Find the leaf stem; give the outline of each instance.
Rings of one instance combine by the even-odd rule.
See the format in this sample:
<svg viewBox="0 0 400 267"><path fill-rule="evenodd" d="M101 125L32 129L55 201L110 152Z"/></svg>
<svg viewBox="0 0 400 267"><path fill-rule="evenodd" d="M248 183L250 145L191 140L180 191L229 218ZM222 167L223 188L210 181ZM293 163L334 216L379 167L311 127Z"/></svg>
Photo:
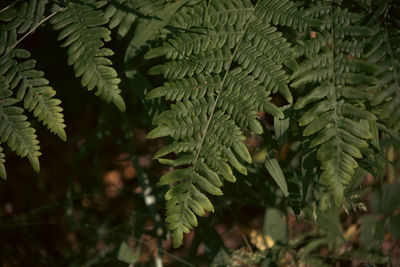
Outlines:
<svg viewBox="0 0 400 267"><path fill-rule="evenodd" d="M67 8L62 8L59 10L54 12L48 16L43 19L30 30L25 34L10 47L1 58L0 61L5 57L19 44L26 38L36 30L37 28L50 19L55 15L60 12L65 10ZM4 10L3 8L2 12ZM8 8L7 6L6 9Z"/></svg>

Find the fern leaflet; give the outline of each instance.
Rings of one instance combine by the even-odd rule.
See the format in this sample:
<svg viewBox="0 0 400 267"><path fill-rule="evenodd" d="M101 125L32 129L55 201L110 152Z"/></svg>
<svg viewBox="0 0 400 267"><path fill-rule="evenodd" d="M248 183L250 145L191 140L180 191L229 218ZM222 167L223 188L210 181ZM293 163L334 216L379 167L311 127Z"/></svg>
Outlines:
<svg viewBox="0 0 400 267"><path fill-rule="evenodd" d="M17 88L16 95L16 99L19 101L23 100L24 108L31 112L53 133L58 135L62 140L66 141L66 135L64 130L65 126L63 118L62 109L60 106L61 101L54 98L55 92L52 88L48 86L48 81L43 78L43 72L35 70L35 60L29 59L23 62L18 62L22 59L26 59L30 57L30 53L28 51L20 49L13 49L7 56L2 58L0 62L2 66L0 69L0 75L2 75L10 85L10 89L13 90Z"/></svg>
<svg viewBox="0 0 400 267"><path fill-rule="evenodd" d="M75 75L78 77L82 76L81 80L82 86L87 87L89 91L97 87L96 94L108 103L113 102L121 111L125 111L125 104L120 94L120 89L117 87L121 80L117 78L117 72L111 67L112 63L107 57L113 55L112 50L105 48L102 39L105 41L110 41L110 32L107 28L99 26L106 24L109 20L104 16L104 12L99 9L107 3L104 1L99 1L90 0L82 1L70 2L66 8L54 16L50 22L54 25L54 29L61 30L58 39L60 40L65 39L63 46L68 47L68 65L74 65Z"/></svg>
<svg viewBox="0 0 400 267"><path fill-rule="evenodd" d="M390 17L384 18L384 22L382 25L379 21L379 16L375 13L376 17L371 18L370 24L374 26L374 34L369 40L369 50L365 55L367 59L375 63L379 66L379 71L376 75L378 82L374 87L373 90L375 94L371 101L372 105L376 106L376 110L379 118L385 122L387 126L397 132L400 132L400 111L398 107L400 106L400 32L399 28L400 22Z"/></svg>
<svg viewBox="0 0 400 267"><path fill-rule="evenodd" d="M66 140L65 127L60 100L54 98L55 92L52 88L48 86L48 82L44 77L44 73L35 69L35 61L30 58L30 53L25 50L16 48L21 41L35 30L45 21L54 15L55 13L45 17L46 4L49 2L45 0L30 0L10 6L0 13L0 20L2 23L0 27L0 78L1 82L0 89L0 140L5 143L21 157L27 157L36 171L39 171L39 162L38 158L40 155L37 137L34 130L23 113L25 109L32 112L35 117L53 133L58 135L62 140ZM6 174L4 166L4 155L2 151L0 154L0 176L5 178ZM22 100L23 108L17 106Z"/></svg>
<svg viewBox="0 0 400 267"><path fill-rule="evenodd" d="M336 204L340 205L343 200L344 187L352 177L358 164L356 159L360 159L368 146L368 141L372 136L370 130L365 121L372 121L376 119L375 115L365 109L369 102L369 94L365 91L368 85L374 85L377 81L372 75L378 71L377 66L370 62L364 61L349 53L347 46L343 46L339 40L344 37L356 46L363 46L361 34L372 34L371 29L361 25L360 17L327 1L319 1L318 6L325 6L324 11L330 9L329 13L321 12L321 17L324 21L325 31L317 31L315 40L304 41L296 51L298 56L305 54L305 59L300 61L298 70L293 73L291 86L303 92L294 105L294 109L298 110L305 109L306 111L299 120L299 125L305 127L303 136L311 136L311 147L318 148L317 157L321 164L322 173L320 177L334 195ZM326 36L330 36L330 40L327 40Z"/></svg>
<svg viewBox="0 0 400 267"><path fill-rule="evenodd" d="M141 0L137 1L121 0L112 0L108 5L105 11L104 17L109 18L109 28L112 29L117 28L117 37L120 39L125 38L128 34L134 27L134 23L139 19L150 19L154 12L158 10L162 7L165 1L161 0Z"/></svg>
<svg viewBox="0 0 400 267"><path fill-rule="evenodd" d="M40 155L37 137L35 134L35 130L31 127L25 115L23 115L23 109L14 105L18 102L18 100L10 97L12 95L12 91L7 88L2 86L0 89L0 134L1 142L7 142L7 145L21 157L27 157L35 171L39 172L39 157Z"/></svg>
<svg viewBox="0 0 400 267"><path fill-rule="evenodd" d="M306 16L300 16L304 11L296 9L290 1L284 1L284 12L269 12L268 8L276 1L259 1L255 6L250 1L228 0L212 1L206 6L202 3L189 7L183 7L171 21L170 25L186 29L173 35L160 47L149 51L144 58L164 56L169 60L165 64L156 66L150 69L150 74L161 74L169 80L162 86L153 90L146 96L150 99L165 96L167 100L176 101L169 110L155 117L153 123L159 126L149 133L147 138L156 138L170 135L175 141L160 150L155 156L161 163L181 168L165 174L159 181L160 185L174 184L166 194L168 230L172 231L175 248L180 246L184 234L197 225L197 216L202 216L205 212L215 210L205 193L222 196L223 181L236 182L231 166L244 174L248 174L243 162L252 163L252 158L243 142L245 140L244 129L249 129L258 135L264 131L258 119L257 112L266 111L275 116L283 117L282 111L271 102L271 94L278 92L292 103L292 95L287 85L289 78L284 69L282 63L295 68L294 53L290 45L278 30L269 23L303 28L315 21ZM296 26L291 19L285 18L286 12L293 12L299 15ZM175 159L166 159L161 157L173 152L179 156Z"/></svg>

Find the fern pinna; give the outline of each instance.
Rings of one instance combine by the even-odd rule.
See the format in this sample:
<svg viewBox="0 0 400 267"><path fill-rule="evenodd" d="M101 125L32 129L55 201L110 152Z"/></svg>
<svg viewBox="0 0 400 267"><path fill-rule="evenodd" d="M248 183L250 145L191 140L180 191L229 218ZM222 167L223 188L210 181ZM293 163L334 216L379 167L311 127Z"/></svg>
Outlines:
<svg viewBox="0 0 400 267"><path fill-rule="evenodd" d="M113 51L108 48L104 48L104 41L111 41L110 30L100 26L107 23L108 19L100 8L107 4L107 1L84 0L86 1L74 1L67 4L66 8L56 14L50 21L53 25L54 29L61 30L58 39L60 40L65 39L63 46L68 47L68 64L74 66L75 74L78 77L82 76L81 81L82 86L87 87L89 91L97 87L96 94L108 103L113 102L121 111L125 111L125 104L120 94L120 90L118 86L120 81L115 70L111 67L112 63L107 57L113 55Z"/></svg>
<svg viewBox="0 0 400 267"><path fill-rule="evenodd" d="M66 135L64 130L65 126L60 105L61 101L54 98L55 92L52 88L48 86L48 82L44 77L44 73L35 69L35 60L30 59L30 53L25 50L16 48L22 39L33 31L44 21L46 8L48 1L42 0L32 0L21 3L17 3L4 9L0 13L0 129L0 136L1 142L6 143L10 149L15 150L18 155L22 157L27 157L35 170L39 172L39 162L38 158L40 155L38 141L34 129L27 120L27 116L24 115L24 110L28 110L52 132L58 135L61 139L66 140ZM3 149L0 147L0 177L6 178ZM19 102L22 102L22 108Z"/></svg>
<svg viewBox="0 0 400 267"><path fill-rule="evenodd" d="M170 22L172 28L179 29L160 47L150 50L144 57L148 59L163 56L169 61L149 69L151 74L161 74L168 80L164 85L149 92L147 98L165 97L166 100L175 101L169 110L155 117L153 123L159 125L148 134L146 138L172 137L175 141L157 152L155 156L161 163L180 168L172 171L160 178L159 185L171 184L171 189L166 193L167 207L166 218L168 229L172 232L174 247L180 247L184 234L197 225L196 215L201 216L207 211L214 211L213 205L205 194L222 195L221 187L224 181L232 182L236 180L231 167L244 174L248 173L242 162L251 163L252 159L244 143L246 128L259 135L264 131L256 112L265 111L277 117L283 117L282 111L270 101L272 93L280 93L290 104L293 100L288 84L289 78L284 67L295 68L294 53L290 45L273 24L303 29L310 24L316 26L319 22L306 16L303 10L298 10L291 1L264 0L253 5L251 1L233 0L211 1L206 5L201 1L194 5L182 8ZM179 156L175 159L161 158L172 152Z"/></svg>
<svg viewBox="0 0 400 267"><path fill-rule="evenodd" d="M110 0L104 14L105 17L109 19L109 29L116 29L117 33L117 38L120 39L124 38L130 34L128 33L141 27L141 23L144 21L150 20L155 13L169 2L162 0L138 0L134 1L130 0ZM134 39L131 39L131 44Z"/></svg>
<svg viewBox="0 0 400 267"><path fill-rule="evenodd" d="M303 135L310 138L312 147L317 149L317 158L321 163L322 174L320 176L321 181L334 193L334 198L337 205L342 204L344 187L352 177L358 165L358 160L366 153L369 141L372 137L369 122L376 120L376 116L367 109L370 100L368 87L377 84L377 80L373 75L379 70L375 64L360 57L366 45L365 39L372 34L372 30L361 24L363 17L337 5L330 1L317 1L309 10L321 18L324 23L322 29L316 29L295 48L299 63L299 67L291 76L291 86L296 89L300 96L294 106L294 110L305 110L299 120L299 125L304 127Z"/></svg>
<svg viewBox="0 0 400 267"><path fill-rule="evenodd" d="M368 40L368 49L364 56L370 61L378 64L379 70L376 74L378 81L376 85L372 88L373 96L371 102L375 109L378 116L387 126L396 132L400 132L400 43L400 20L388 11L389 7L396 4L389 1L377 1L376 6L373 10L372 17L368 23L372 28L374 33Z"/></svg>
<svg viewBox="0 0 400 267"><path fill-rule="evenodd" d="M106 41L110 40L110 30L100 25L108 23L109 19L101 8L109 2L88 0L82 1L68 1L64 7L56 4L51 5L49 0L30 0L28 1L16 1L0 11L0 139L1 143L7 143L9 147L22 157L27 157L35 170L39 172L39 143L34 129L24 114L24 110L31 112L51 132L59 136L62 140L66 140L65 127L60 100L53 97L56 92L49 85L48 80L44 78L44 73L35 69L35 60L30 59L30 51L18 48L21 42L38 28L50 21L56 30L62 30L58 39L66 39L63 45L68 47L68 63L73 64L76 76L81 77L82 85L91 90L97 87L96 94L107 102L112 102L121 110L125 110L125 103L120 95L119 82L116 71L111 67L111 62L107 57L114 53L109 49L105 48L102 40ZM2 147L0 153L0 177L6 178L4 162L5 156Z"/></svg>

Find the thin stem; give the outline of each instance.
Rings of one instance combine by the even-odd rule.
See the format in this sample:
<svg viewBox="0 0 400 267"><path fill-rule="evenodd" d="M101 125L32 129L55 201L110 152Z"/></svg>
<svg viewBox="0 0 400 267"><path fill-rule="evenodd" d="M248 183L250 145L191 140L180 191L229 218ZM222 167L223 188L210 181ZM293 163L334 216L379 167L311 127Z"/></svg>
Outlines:
<svg viewBox="0 0 400 267"><path fill-rule="evenodd" d="M64 11L67 8L62 8L59 10L54 12L48 16L43 19L30 30L25 34L9 48L1 58L0 61L5 57L19 44L26 38L36 30L37 28L50 19L55 15L60 12Z"/></svg>
<svg viewBox="0 0 400 267"><path fill-rule="evenodd" d="M11 4L5 7L1 10L0 9L0 13L7 10L8 9L15 5L18 1L16 1Z"/></svg>

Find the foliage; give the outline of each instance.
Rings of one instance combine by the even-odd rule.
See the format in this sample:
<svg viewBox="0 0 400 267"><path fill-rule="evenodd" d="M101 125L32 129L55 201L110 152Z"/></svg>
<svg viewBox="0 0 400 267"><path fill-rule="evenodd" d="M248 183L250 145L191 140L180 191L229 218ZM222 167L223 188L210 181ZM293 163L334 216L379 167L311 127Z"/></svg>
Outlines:
<svg viewBox="0 0 400 267"><path fill-rule="evenodd" d="M166 96L167 100L178 101L168 110L154 118L153 123L159 126L148 134L146 138L155 138L170 135L177 141L159 151L155 156L161 162L175 167L185 165L189 167L171 172L161 178L159 184L163 185L180 182L166 193L167 205L167 221L174 238L174 246L182 244L183 232L187 233L193 226L197 226L196 215L201 216L207 211L214 211L211 202L201 191L216 195L222 195L220 188L225 180L229 182L235 181L231 166L244 174L248 173L239 160L251 163L251 157L242 140L246 140L242 130L247 129L260 135L263 130L256 113L270 109L279 113L278 108L270 101L269 94L279 92L291 103L292 97L286 83L288 78L282 69L281 62L290 60L291 51L283 38L273 41L266 38L265 32L272 31L278 36L283 35L274 28L262 26L268 23L272 16L267 11L267 3L254 6L248 1L223 1L211 2L204 20L187 28L190 33L183 32L169 38L162 47L151 50L146 54L145 58L164 55L172 61L154 67L150 70L150 74L161 74L172 81L148 93L147 98ZM287 49L272 51L268 56L265 43L274 43ZM203 3L182 9L182 14L186 14L193 10L198 10L202 15ZM176 160L170 160L160 158L172 152L186 152ZM278 23L285 25L292 24L277 12ZM195 32L199 27L207 30L199 33ZM209 38L207 32L213 33ZM182 15L178 12L177 19Z"/></svg>
<svg viewBox="0 0 400 267"><path fill-rule="evenodd" d="M371 91L382 86L389 86L380 95L388 96L399 90L394 62L384 63L393 69L389 83L379 83L379 65L371 57L363 58L365 51L377 49L378 44L370 48L373 32L366 22L365 14L353 12L337 3L317 1L300 8L285 0L277 10L275 1L260 1L254 5L249 1L211 1L207 6L200 2L193 7L183 8L169 24L173 26L183 25L184 31L173 32L161 47L155 48L146 53L145 58L164 56L168 61L149 70L149 74L162 74L168 81L148 94L147 98L163 97L167 100L175 102L169 110L155 117L153 123L159 126L148 134L148 138L171 136L175 141L154 155L162 163L173 166L189 166L164 175L160 180L159 185L176 183L166 195L167 203L167 219L177 247L182 241L182 232L187 232L197 224L196 215L203 216L204 210L213 211L209 201L201 191L220 196L223 181L235 182L231 166L243 174L247 173L246 168L241 161L251 163L251 158L243 143L245 139L243 131L247 129L256 134L264 133L256 114L264 111L278 119L284 119L283 111L271 102L271 94L278 93L283 96L295 114L291 116L303 130L303 137L299 141L309 140L308 146L321 163L316 175L334 196L336 206L342 205L345 186L351 179L359 165L358 161L370 155L379 154L379 145L370 140L377 134L377 119L384 120L382 114L390 114L393 110L374 114L368 108L379 103L371 99ZM276 168L277 161L266 160L266 167L286 195L287 187ZM297 36L284 38L276 26L292 27ZM160 158L172 152L183 155L174 160ZM388 127L394 127L397 116L393 115ZM292 107L293 98L289 86L296 95L296 101ZM394 107L397 97L385 106ZM291 44L289 38L295 39L297 43ZM185 26L182 21L191 21ZM392 53L388 44L388 53Z"/></svg>
<svg viewBox="0 0 400 267"><path fill-rule="evenodd" d="M81 85L107 103L112 103L122 112L118 114L103 105L97 107L99 112L111 112L114 117L98 115L98 120L115 121L118 134L112 135L107 129L98 135L110 137L118 148L127 153L136 171L141 188L145 212L154 223L154 235L157 240L158 258L162 256L162 239L168 237L158 213L163 212L153 201L165 203L166 231L172 235L173 247L178 249L184 242L184 234L198 226L189 256L194 257L201 240L209 253L208 263L225 266L285 264L279 259L292 257L295 263L322 266L357 258L380 264L390 261L380 250L386 231L395 239L399 239L398 192L398 150L400 146L400 5L392 0L366 1L317 0L311 1L267 0L183 0L179 1L145 0L78 0L62 1L40 0L20 1L11 3L0 11L0 147L0 177L6 178L6 160L9 156L2 143L21 157L27 157L34 170L39 172L40 145L36 134L38 122L66 142L64 111L58 98L66 93L50 86L54 81L36 68L42 59L34 60L24 42L38 30L56 31L58 44L65 49L67 61ZM218 211L225 211L230 204L262 206L264 221L263 230L250 232L250 252L242 248L229 254L214 228L205 225L218 218ZM146 139L165 138L146 142L159 150L149 149L158 162L153 170L146 170L141 166L132 131L141 127L147 130L150 118L155 128L147 133ZM339 250L355 234L343 228L343 216L358 216L360 249ZM291 236L287 229L291 217L317 226L317 230ZM128 244L121 241L116 258L132 265L140 260L140 248L133 254ZM318 256L322 247L327 247L332 258L325 259ZM372 212L359 216L367 207L364 202L370 198ZM377 182L374 186L366 182L367 175L375 177ZM367 249L374 249L374 255L366 255ZM110 48L105 45L115 36L118 41L110 42ZM156 184L150 177L161 176ZM143 221L138 219L138 228L143 227ZM162 165L170 166L167 171L162 171ZM76 101L80 96L69 93ZM88 149L103 137L98 137ZM266 172L273 179L266 179Z"/></svg>
<svg viewBox="0 0 400 267"><path fill-rule="evenodd" d="M54 12L47 16L49 2L45 0L17 2L3 9L0 16L2 23L0 44L1 80L1 142L6 142L11 149L16 151L19 156L28 158L33 168L38 172L40 155L38 141L34 130L27 121L27 117L23 114L24 110L30 111L53 133L57 134L62 140L66 141L65 127L60 100L53 98L56 92L48 86L49 82L43 77L45 73L35 70L35 61L31 59L28 51L16 48L20 42L50 18L56 30L64 28L58 39L69 38L65 41L64 46L69 46L69 65L74 64L76 76L82 76L82 85L87 86L90 91L97 86L96 95L100 95L107 102L113 101L121 110L125 109L124 102L120 95L118 87L119 80L114 69L109 66L112 62L104 57L112 55L112 51L106 48L100 49L103 45L102 39L109 41L110 30L99 26L108 22L101 11L94 11L107 3L103 2L91 3L94 1L74 2L68 2L65 7L58 6ZM23 100L23 108L14 105ZM2 178L6 178L5 170L2 174ZM4 163L1 163L4 170Z"/></svg>

